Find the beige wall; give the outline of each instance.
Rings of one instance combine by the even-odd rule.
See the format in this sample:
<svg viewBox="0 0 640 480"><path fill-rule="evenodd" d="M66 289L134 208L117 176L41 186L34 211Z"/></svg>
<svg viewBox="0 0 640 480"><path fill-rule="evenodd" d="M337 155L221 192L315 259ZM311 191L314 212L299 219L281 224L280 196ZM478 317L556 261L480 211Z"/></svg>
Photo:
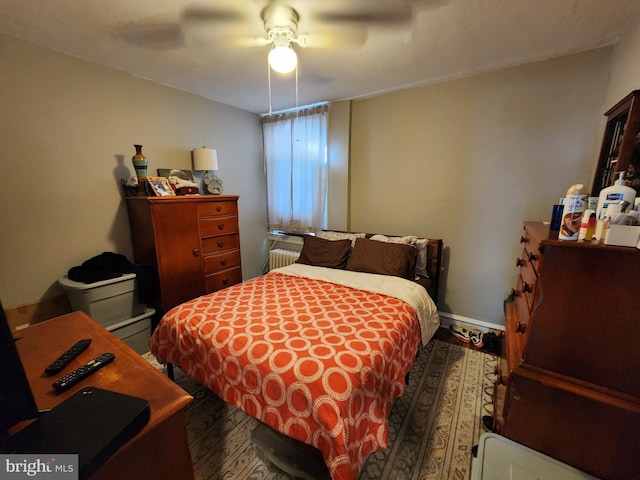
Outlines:
<svg viewBox="0 0 640 480"><path fill-rule="evenodd" d="M55 281L72 266L104 251L119 252L132 259L127 213L119 183L120 179L134 174L131 162L134 142L142 144L152 173L158 168L191 168L190 149L204 145L217 149L225 193L239 194L243 273L245 279L258 275L266 254L266 199L262 162L262 134L259 116L250 113L7 37L0 36L0 63L3 67L0 77L0 157L6 177L0 192L0 298L6 308L51 297L60 293Z"/></svg>
<svg viewBox="0 0 640 480"><path fill-rule="evenodd" d="M552 207L574 182L590 184L594 157L600 144L602 115L612 49L607 48L503 70L466 79L402 91L354 102L352 107L350 229L443 238L445 247L445 283L439 309L454 318L478 320L503 325L503 301L515 283L517 272L514 261L520 254L521 223L525 220L549 220Z"/></svg>
<svg viewBox="0 0 640 480"><path fill-rule="evenodd" d="M503 70L463 80L384 95L367 100L333 103L330 118L330 183L329 228L418 234L444 238L446 249L445 291L440 307L451 315L502 324L502 301L515 281L514 259L519 253L520 222L525 219L547 219L551 206L574 181L590 182L604 123L602 113L630 91L640 87L640 19L636 17L613 50L606 49ZM73 265L105 250L132 256L126 212L119 188L119 178L133 174L130 160L134 143L142 143L152 171L159 167L190 168L189 149L204 145L217 148L226 193L239 193L244 278L257 275L265 259L265 186L263 177L260 122L256 115L0 35L0 62L5 66L0 81L0 158L9 178L0 191L0 297L6 308L59 294L55 280Z"/></svg>
<svg viewBox="0 0 640 480"><path fill-rule="evenodd" d="M328 182L327 229L340 230L348 230L349 194L349 158L351 102L347 101L331 102L329 113L328 132L328 163L329 167Z"/></svg>
<svg viewBox="0 0 640 480"><path fill-rule="evenodd" d="M625 30L615 45L610 73L610 78L606 96L606 104L607 109L614 105L632 91L640 89L640 14L629 20ZM605 121L603 117L603 129Z"/></svg>

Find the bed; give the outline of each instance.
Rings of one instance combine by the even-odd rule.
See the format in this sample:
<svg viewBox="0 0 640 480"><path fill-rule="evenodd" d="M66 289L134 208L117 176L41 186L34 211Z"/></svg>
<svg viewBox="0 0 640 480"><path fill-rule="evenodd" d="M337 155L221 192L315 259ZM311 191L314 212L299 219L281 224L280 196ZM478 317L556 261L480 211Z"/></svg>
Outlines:
<svg viewBox="0 0 640 480"><path fill-rule="evenodd" d="M321 232L314 236L305 236L301 255L297 262L253 279L189 301L172 309L163 316L150 339L151 351L159 362L177 365L188 375L209 388L222 399L285 435L319 449L333 480L356 480L368 454L387 447L387 419L394 400L403 394L405 382L419 348L427 343L440 325L436 306L443 241L345 232Z"/></svg>

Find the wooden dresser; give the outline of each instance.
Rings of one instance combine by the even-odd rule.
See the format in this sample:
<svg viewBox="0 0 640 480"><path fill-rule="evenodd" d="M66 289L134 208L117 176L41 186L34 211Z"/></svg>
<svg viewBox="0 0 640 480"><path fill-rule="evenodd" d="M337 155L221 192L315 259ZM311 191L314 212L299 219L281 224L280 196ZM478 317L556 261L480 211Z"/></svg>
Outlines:
<svg viewBox="0 0 640 480"><path fill-rule="evenodd" d="M195 195L168 197L127 197L127 204L135 262L153 267L158 275L159 287L157 307L162 313L179 304L198 296L218 290L242 281L238 216L238 195Z"/></svg>
<svg viewBox="0 0 640 480"><path fill-rule="evenodd" d="M621 479L640 478L636 456L640 446L640 249L624 247L611 247L589 242L566 242L549 239L549 227L539 222L526 222L521 240L523 251L515 263L519 273L516 287L512 292L513 302L506 302L506 354L498 372L494 415L496 432L602 479Z"/></svg>

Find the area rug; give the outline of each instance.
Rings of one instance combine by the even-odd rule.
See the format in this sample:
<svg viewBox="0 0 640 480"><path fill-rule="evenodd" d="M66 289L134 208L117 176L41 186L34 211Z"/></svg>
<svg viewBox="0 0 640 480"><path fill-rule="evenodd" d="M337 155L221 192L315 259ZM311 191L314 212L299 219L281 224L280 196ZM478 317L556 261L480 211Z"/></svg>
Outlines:
<svg viewBox="0 0 640 480"><path fill-rule="evenodd" d="M409 376L409 382L404 393L395 403L389 418L389 447L369 456L358 479L468 480L470 476L471 451L483 432L482 415L492 415L491 395L497 358L484 352L433 339L419 354ZM186 412L188 436L196 479L227 480L289 480L293 478L264 458L251 440L251 433L258 422L236 408L223 402L205 387L185 375L176 367L174 380L195 399ZM162 368L149 353L146 358L158 368Z"/></svg>

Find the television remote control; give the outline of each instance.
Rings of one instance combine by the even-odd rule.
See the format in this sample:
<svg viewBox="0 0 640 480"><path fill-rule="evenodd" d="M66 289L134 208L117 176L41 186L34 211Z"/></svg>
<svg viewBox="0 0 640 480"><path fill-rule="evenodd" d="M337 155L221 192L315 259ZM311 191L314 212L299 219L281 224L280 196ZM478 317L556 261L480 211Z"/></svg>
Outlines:
<svg viewBox="0 0 640 480"><path fill-rule="evenodd" d="M55 374L59 372L71 362L75 358L87 348L91 342L91 339L81 339L71 347L58 358L48 366L45 369L45 373L50 376Z"/></svg>
<svg viewBox="0 0 640 480"><path fill-rule="evenodd" d="M82 380L111 362L116 356L112 353L104 353L53 383L53 387L57 393L63 392Z"/></svg>

